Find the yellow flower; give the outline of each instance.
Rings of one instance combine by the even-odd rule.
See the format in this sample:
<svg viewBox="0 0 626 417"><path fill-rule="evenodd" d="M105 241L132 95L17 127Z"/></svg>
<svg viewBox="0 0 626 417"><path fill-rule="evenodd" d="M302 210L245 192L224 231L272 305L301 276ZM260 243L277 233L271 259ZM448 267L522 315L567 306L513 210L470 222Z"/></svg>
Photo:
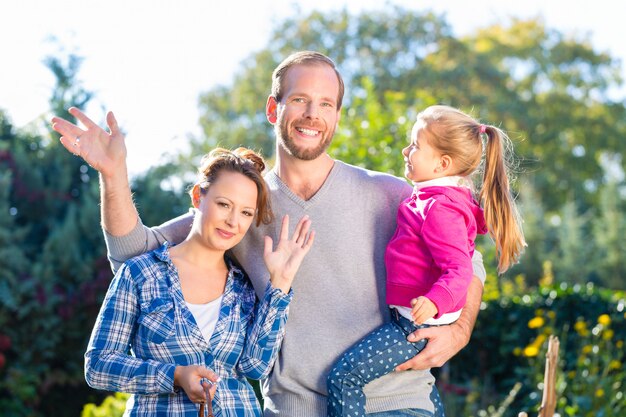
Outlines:
<svg viewBox="0 0 626 417"><path fill-rule="evenodd" d="M589 332L587 328L587 324L584 320L578 319L574 325L574 328L579 335L583 337L584 337L588 336Z"/></svg>
<svg viewBox="0 0 626 417"><path fill-rule="evenodd" d="M599 398L604 396L604 390L601 388L600 388L596 390L595 395L595 396Z"/></svg>
<svg viewBox="0 0 626 417"><path fill-rule="evenodd" d="M583 346L582 350L583 354L587 354L591 352L592 350L592 346L590 345L586 345L584 346Z"/></svg>
<svg viewBox="0 0 626 417"><path fill-rule="evenodd" d="M533 345L530 345L525 348L524 348L523 352L524 356L529 357L534 357L538 355L539 351L538 347Z"/></svg>
<svg viewBox="0 0 626 417"><path fill-rule="evenodd" d="M549 311L547 314L547 315L550 319L554 319L556 317L556 313L553 311Z"/></svg>
<svg viewBox="0 0 626 417"><path fill-rule="evenodd" d="M623 347L624 343L622 340L618 340L616 343L616 347L620 349Z"/></svg>
<svg viewBox="0 0 626 417"><path fill-rule="evenodd" d="M605 326L608 326L611 322L610 316L607 314L603 314L598 317L598 323Z"/></svg>
<svg viewBox="0 0 626 417"><path fill-rule="evenodd" d="M613 370L613 369L617 370L621 369L622 364L621 363L620 361L616 360L612 360L609 364L608 366L609 370Z"/></svg>
<svg viewBox="0 0 626 417"><path fill-rule="evenodd" d="M606 329L602 334L602 336L603 340L607 340L605 341L611 340L614 335L614 331L611 329Z"/></svg>
<svg viewBox="0 0 626 417"><path fill-rule="evenodd" d="M535 340L532 344L537 347L541 347L544 343L546 341L547 337L545 334L539 334Z"/></svg>
<svg viewBox="0 0 626 417"><path fill-rule="evenodd" d="M545 320L541 317L535 317L528 322L528 327L532 329L539 328L543 326L545 322Z"/></svg>

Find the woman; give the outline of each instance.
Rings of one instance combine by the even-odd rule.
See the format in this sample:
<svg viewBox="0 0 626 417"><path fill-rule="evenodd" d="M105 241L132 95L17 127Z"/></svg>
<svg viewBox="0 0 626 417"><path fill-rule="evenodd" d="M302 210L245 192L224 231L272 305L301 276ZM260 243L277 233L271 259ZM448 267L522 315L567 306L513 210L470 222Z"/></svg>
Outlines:
<svg viewBox="0 0 626 417"><path fill-rule="evenodd" d="M266 236L264 258L271 279L261 300L256 300L255 292L246 274L224 253L241 240L254 220L257 225L273 220L267 189L261 174L265 165L259 155L240 147L234 152L217 148L202 160L200 179L190 192L193 205L197 211L192 227L185 241L176 246L166 244L160 248L127 261L114 277L94 327L85 357L86 381L94 388L132 393L124 415L196 416L209 393L208 414L212 408L216 416L261 416L261 411L253 390L246 378L261 379L269 374L282 340L291 294L290 287L296 272L314 240L314 231L309 233L310 221L305 217L298 222L291 240L288 235L289 219L284 217L278 246L274 251L272 239Z"/></svg>

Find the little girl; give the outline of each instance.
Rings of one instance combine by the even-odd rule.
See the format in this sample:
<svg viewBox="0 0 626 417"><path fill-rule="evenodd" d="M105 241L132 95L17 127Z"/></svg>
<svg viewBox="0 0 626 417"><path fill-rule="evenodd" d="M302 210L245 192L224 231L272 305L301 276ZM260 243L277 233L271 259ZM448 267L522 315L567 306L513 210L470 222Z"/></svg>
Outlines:
<svg viewBox="0 0 626 417"><path fill-rule="evenodd" d="M405 338L419 327L452 323L458 318L465 302L468 287L473 275L472 259L475 235L489 233L495 242L499 273L503 272L518 260L525 245L520 219L509 189L505 152L510 142L505 133L496 127L482 124L460 111L447 106L438 105L429 107L420 113L412 130L410 143L403 151L406 177L414 183L413 193L398 208L397 229L387 247L385 257L387 272L387 302L391 309L392 321L372 332L343 355L328 376L328 416L365 416L365 397L362 388L371 381L393 371L395 367L419 353L426 345L425 339L412 343ZM470 176L480 167L485 139L484 173L478 200L483 204L483 209L473 197Z"/></svg>

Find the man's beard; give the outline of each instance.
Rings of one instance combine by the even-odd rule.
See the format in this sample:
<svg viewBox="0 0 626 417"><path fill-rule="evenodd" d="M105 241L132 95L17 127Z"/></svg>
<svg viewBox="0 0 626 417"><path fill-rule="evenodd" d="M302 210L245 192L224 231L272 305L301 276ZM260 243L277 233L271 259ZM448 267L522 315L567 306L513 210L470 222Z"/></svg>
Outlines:
<svg viewBox="0 0 626 417"><path fill-rule="evenodd" d="M288 127L281 122L275 125L275 132L280 145L292 156L297 159L309 161L315 159L324 153L329 147L334 135L334 128L326 133L326 135L322 134L322 139L316 148L309 149L303 149L297 146L289 135Z"/></svg>

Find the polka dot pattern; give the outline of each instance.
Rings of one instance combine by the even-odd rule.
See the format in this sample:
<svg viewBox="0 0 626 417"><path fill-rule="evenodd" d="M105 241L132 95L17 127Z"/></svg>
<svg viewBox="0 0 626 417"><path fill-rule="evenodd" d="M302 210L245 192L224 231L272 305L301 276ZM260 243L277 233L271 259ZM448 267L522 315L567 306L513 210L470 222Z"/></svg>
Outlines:
<svg viewBox="0 0 626 417"><path fill-rule="evenodd" d="M407 335L418 328L427 326L417 326L406 319L399 317L375 330L345 353L335 365L327 377L328 397L328 417L358 417L365 416L365 396L362 388L369 382L393 371L400 364L412 358L424 348L427 342L425 339L412 343L406 340ZM435 407L435 417L444 417L443 408L437 390L434 388L431 398ZM418 415L433 416L430 412L422 410L416 410L421 414L384 414L388 415Z"/></svg>

